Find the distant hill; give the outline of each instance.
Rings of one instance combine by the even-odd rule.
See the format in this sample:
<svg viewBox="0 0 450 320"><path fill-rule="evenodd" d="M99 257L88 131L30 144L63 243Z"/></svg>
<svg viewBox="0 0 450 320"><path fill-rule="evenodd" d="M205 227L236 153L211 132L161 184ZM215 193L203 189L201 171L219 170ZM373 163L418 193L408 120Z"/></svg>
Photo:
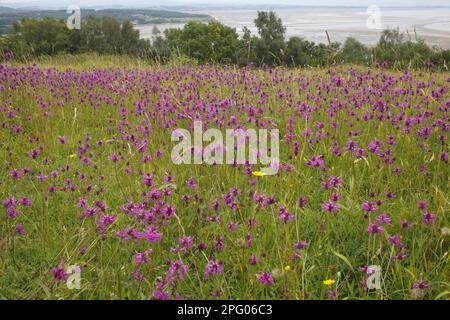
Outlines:
<svg viewBox="0 0 450 320"><path fill-rule="evenodd" d="M146 9L104 9L100 10L88 9L81 9L81 13L82 19L88 16L94 16L98 17L105 16L111 16L121 21L128 18L135 24L150 24L173 23L179 23L191 20L202 21L210 21L214 19L207 14L195 14L173 11ZM18 9L0 6L0 34L8 30L14 22L18 21L24 17L36 18L51 17L58 19L67 19L69 15L65 10L36 10Z"/></svg>
<svg viewBox="0 0 450 320"><path fill-rule="evenodd" d="M23 11L25 10L20 9L12 8L1 6L0 7L0 14L13 14L18 13Z"/></svg>

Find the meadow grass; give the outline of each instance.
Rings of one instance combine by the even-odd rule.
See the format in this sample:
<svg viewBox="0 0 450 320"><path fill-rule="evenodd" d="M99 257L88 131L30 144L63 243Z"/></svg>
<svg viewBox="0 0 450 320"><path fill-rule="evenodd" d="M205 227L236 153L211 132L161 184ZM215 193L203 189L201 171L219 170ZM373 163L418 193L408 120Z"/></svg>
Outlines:
<svg viewBox="0 0 450 320"><path fill-rule="evenodd" d="M32 205L6 204L0 207L0 299L148 299L152 298L221 299L447 299L450 293L448 255L449 234L448 149L449 111L448 74L419 71L402 72L345 66L322 69L243 69L215 66L160 66L125 57L104 57L86 55L46 58L24 64L3 64L0 73L0 200L29 198ZM171 160L171 131L176 128L190 128L194 118L201 119L210 127L276 127L280 129L280 155L282 170L277 176L254 177L240 165L174 165ZM81 265L81 290L71 290L51 272L63 259L64 265ZM368 265L381 266L381 290L366 290L364 281L369 275L363 268ZM129 228L145 234L145 227L157 228L161 240L150 241L126 231L130 240L122 241L116 232ZM209 260L220 260L223 270L205 277L205 270ZM274 196L275 203L258 206L254 195ZM308 166L307 160L323 154L324 167ZM292 221L282 221L278 215L282 205L294 216ZM322 187L330 177L341 177L343 186ZM326 212L322 207L330 198L339 208L339 212ZM145 262L137 264L135 254L153 250ZM259 272L270 273L274 283L263 284ZM114 215L115 221L103 229L103 215ZM372 224L382 227L381 233L368 234L367 228ZM368 200L378 208L371 212L361 207ZM376 222L384 211L392 223ZM223 197L227 194L237 203L234 210ZM372 153L367 146L375 140L381 143ZM437 215L426 224L422 221L427 213ZM81 217L87 208L96 208L91 216ZM192 245L178 241L184 236L191 238ZM186 182L192 176L197 187L189 187ZM151 175L152 183L143 183L145 174ZM432 129L425 135L418 134L425 126ZM7 216L10 208L18 211L17 216ZM419 201L427 201L427 208L418 208ZM252 256L259 258L257 264L248 262ZM262 109L255 115L248 106ZM358 148L367 151L361 156L356 155ZM323 283L327 278L335 281L329 286ZM308 243L303 247L295 244L302 240ZM393 241L393 235L400 235L400 242ZM350 140L357 143L357 147L348 146ZM87 197L86 204L80 204L81 197ZM219 204L217 210L212 206L217 198ZM165 212L172 207L176 208L176 213ZM340 154L332 152L336 145Z"/></svg>

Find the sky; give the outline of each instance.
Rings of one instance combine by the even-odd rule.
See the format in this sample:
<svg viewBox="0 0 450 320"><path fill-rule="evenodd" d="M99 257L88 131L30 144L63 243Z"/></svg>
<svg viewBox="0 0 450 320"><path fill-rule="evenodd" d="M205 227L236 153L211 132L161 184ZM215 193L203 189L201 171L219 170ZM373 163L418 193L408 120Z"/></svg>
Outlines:
<svg viewBox="0 0 450 320"><path fill-rule="evenodd" d="M333 6L367 6L371 5L386 6L450 6L449 0L429 0L425 1L421 0L332 0L327 1L323 0L248 0L244 1L240 0L0 0L0 6L12 6L57 7L66 7L71 4L83 7L108 6L150 7L159 6L182 5L197 5L202 4L225 5L236 5L251 4L249 5L266 4L299 5L320 6L324 5Z"/></svg>

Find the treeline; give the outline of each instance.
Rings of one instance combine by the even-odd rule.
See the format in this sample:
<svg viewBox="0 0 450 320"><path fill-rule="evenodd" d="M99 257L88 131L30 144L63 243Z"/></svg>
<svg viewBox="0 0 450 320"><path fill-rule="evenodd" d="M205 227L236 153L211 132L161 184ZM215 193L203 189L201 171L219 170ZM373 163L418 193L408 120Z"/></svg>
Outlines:
<svg viewBox="0 0 450 320"><path fill-rule="evenodd" d="M139 38L139 31L135 29L130 21L126 20L120 23L113 17L100 17L89 16L81 22L81 29L68 29L65 21L47 17L41 19L23 18L18 23L14 23L11 31L0 39L0 49L5 52L10 50L17 59L46 55L54 55L63 52L71 53L92 52L96 52L102 54L123 54L138 55L143 53L149 49L149 41L143 40Z"/></svg>
<svg viewBox="0 0 450 320"><path fill-rule="evenodd" d="M173 11L154 9L117 9L113 8L109 9L92 9L82 8L82 16L91 16L100 17L107 16L116 18L120 22L131 18L134 23L142 24L151 23L183 23L190 20L203 21L207 21L211 20L211 16L204 14L197 14ZM0 34L7 33L9 28L17 21L20 21L23 17L36 18L43 18L48 17L65 20L68 16L67 10L44 10L18 9L0 6Z"/></svg>
<svg viewBox="0 0 450 320"><path fill-rule="evenodd" d="M241 66L251 64L257 66L265 65L274 66L284 65L289 66L326 66L345 63L368 65L382 64L388 67L401 68L435 68L448 71L447 63L450 59L450 51L428 46L422 39L407 37L398 30L384 30L376 46L369 47L350 37L342 44L329 40L328 44L316 43L297 37L286 38L286 30L281 21L274 12L259 12L254 22L259 35L251 35L249 28L244 28L241 38L234 29L217 22L202 23L198 22L188 22L182 29L166 29L163 34L154 27L152 41L139 39L139 33L128 19L121 23L111 17L96 17L90 16L83 20L79 30L68 30L65 21L51 18L35 19L25 18L13 25L12 31L0 39L0 51L11 52L17 60L42 55L52 55L63 52L71 53L94 52L102 54L121 54L134 55L164 63L181 57L200 63L232 64Z"/></svg>

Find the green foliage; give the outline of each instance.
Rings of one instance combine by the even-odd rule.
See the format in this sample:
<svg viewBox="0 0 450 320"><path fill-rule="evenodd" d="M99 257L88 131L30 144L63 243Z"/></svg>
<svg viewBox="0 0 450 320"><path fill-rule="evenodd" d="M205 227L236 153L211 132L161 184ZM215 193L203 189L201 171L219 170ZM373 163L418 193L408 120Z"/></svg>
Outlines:
<svg viewBox="0 0 450 320"><path fill-rule="evenodd" d="M310 64L311 60L311 54L312 52L311 48L315 45L308 41L302 39L298 37L291 37L287 43L286 54L287 59L286 60L286 64L289 66L306 66Z"/></svg>
<svg viewBox="0 0 450 320"><path fill-rule="evenodd" d="M226 26L217 22L211 22L207 24L196 22L189 22L181 29L167 29L164 34L164 40L161 36L157 36L153 44L155 49L164 59L168 59L173 54L181 54L195 59L202 63L214 63L237 64L237 52L240 43L235 29Z"/></svg>
<svg viewBox="0 0 450 320"><path fill-rule="evenodd" d="M258 61L260 64L264 63L272 66L279 65L284 63L284 52L286 44L285 41L285 29L280 18L278 18L274 12L262 12L258 11L257 17L254 21L255 25L256 26L260 37L256 43L256 54Z"/></svg>
<svg viewBox="0 0 450 320"><path fill-rule="evenodd" d="M425 67L432 61L435 54L439 54L439 50L434 50L427 45L423 40L416 37L415 42L410 39L405 39L405 36L397 30L384 30L377 45L373 50L373 54L376 61L380 63L386 63L390 67L402 68L409 67L416 68L414 69ZM440 66L446 68L445 61L441 61L437 59L441 62Z"/></svg>
<svg viewBox="0 0 450 320"><path fill-rule="evenodd" d="M61 52L69 51L71 47L70 38L70 31L62 20L57 20L50 18L46 18L39 20L27 18L23 18L20 22L13 25L13 29L9 35L3 39L3 45L5 50L9 50L14 52L16 56L25 55L31 55L35 56L44 55L52 55Z"/></svg>
<svg viewBox="0 0 450 320"><path fill-rule="evenodd" d="M239 56L239 65L246 65L254 63L257 59L256 52L255 50L258 39L256 36L252 36L249 28L245 27L243 29L243 35L241 41Z"/></svg>
<svg viewBox="0 0 450 320"><path fill-rule="evenodd" d="M132 23L128 20L126 20L121 24L115 19L111 17L103 17L99 18L90 16L81 24L81 30L74 30L74 33L79 33L80 42L78 47L80 51L85 52L92 51L105 54L127 54L136 55L149 48L149 42L139 38L139 31L134 29Z"/></svg>
<svg viewBox="0 0 450 320"><path fill-rule="evenodd" d="M345 62L349 62L366 65L370 63L371 55L370 50L359 41L349 36L344 43L341 54L341 60Z"/></svg>
<svg viewBox="0 0 450 320"><path fill-rule="evenodd" d="M140 53L149 48L149 43L145 40L139 39L139 31L134 29L132 23L128 20L123 21L121 25L114 17L104 17L98 18L93 16L89 16L82 22L80 30L71 30L67 28L65 21L47 17L40 19L23 18L20 22L14 24L11 32L1 39L0 48L4 51L10 51L14 52L15 57L24 59L35 56L52 55L63 53L95 52L103 54L128 54L135 55Z"/></svg>

